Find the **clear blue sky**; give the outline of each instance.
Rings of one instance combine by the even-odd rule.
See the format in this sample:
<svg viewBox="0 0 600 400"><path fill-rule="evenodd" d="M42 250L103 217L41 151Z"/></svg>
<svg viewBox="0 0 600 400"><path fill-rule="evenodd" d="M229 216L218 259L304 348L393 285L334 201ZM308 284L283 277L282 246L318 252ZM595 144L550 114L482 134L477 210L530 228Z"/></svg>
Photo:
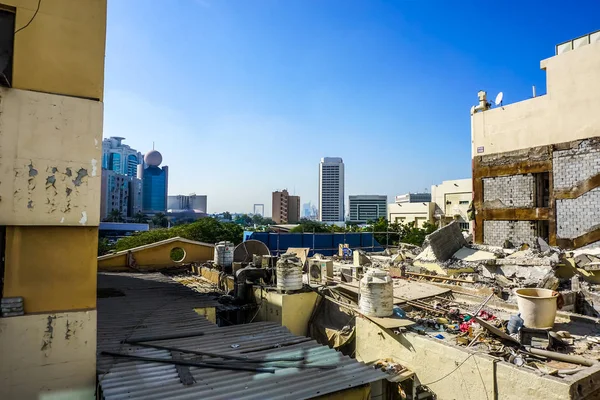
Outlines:
<svg viewBox="0 0 600 400"><path fill-rule="evenodd" d="M216 0L108 0L104 136L124 136L127 143L145 153L154 142L170 169L169 194L207 193L209 212L251 212L253 203L263 203L270 216L271 191L286 188L301 196L302 203L317 200L319 159L324 156L343 157L346 168L346 194L386 194L390 197L408 191L420 191L444 180L471 177L469 108L477 102L477 90L486 90L490 99L503 90L505 104L529 98L534 84L540 94L545 93L545 73L539 69L539 61L554 55L554 45L600 28L600 1L441 1Z"/></svg>

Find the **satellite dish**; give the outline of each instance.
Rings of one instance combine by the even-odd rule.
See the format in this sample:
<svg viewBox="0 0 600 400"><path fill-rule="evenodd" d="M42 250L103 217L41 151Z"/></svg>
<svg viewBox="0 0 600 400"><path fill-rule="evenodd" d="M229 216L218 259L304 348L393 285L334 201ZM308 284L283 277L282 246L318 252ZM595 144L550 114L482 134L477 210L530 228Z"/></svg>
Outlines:
<svg viewBox="0 0 600 400"><path fill-rule="evenodd" d="M499 92L495 99L495 104L496 106L500 106L502 104L503 96L503 92Z"/></svg>
<svg viewBox="0 0 600 400"><path fill-rule="evenodd" d="M264 243L257 240L252 239L241 243L235 247L234 252L233 261L238 262L252 262L254 254L263 256L270 255L270 252L268 248Z"/></svg>

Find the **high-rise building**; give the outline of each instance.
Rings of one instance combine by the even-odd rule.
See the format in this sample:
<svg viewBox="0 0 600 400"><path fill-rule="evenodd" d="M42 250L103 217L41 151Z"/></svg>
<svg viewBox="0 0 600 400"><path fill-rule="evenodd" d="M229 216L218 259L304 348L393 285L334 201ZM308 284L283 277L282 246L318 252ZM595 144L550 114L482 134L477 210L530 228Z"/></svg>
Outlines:
<svg viewBox="0 0 600 400"><path fill-rule="evenodd" d="M342 158L336 157L326 157L321 159L319 166L319 221L332 223L344 221L344 166Z"/></svg>
<svg viewBox="0 0 600 400"><path fill-rule="evenodd" d="M291 196L286 189L281 191L276 191L272 193L272 220L278 224L297 223L300 219L300 196Z"/></svg>
<svg viewBox="0 0 600 400"><path fill-rule="evenodd" d="M43 1L10 0L0 2L0 94L2 111L0 118L0 295L3 299L0 322L0 399L94 398L96 393L97 283L97 259L101 177L103 102L107 0Z"/></svg>
<svg viewBox="0 0 600 400"><path fill-rule="evenodd" d="M175 211L180 210L187 210L205 214L207 211L207 195L202 195L190 194L188 195L169 195L167 202L167 209Z"/></svg>
<svg viewBox="0 0 600 400"><path fill-rule="evenodd" d="M116 209L123 220L130 220L137 213L142 211L142 181L136 177L119 174L113 171L102 169L100 220L103 221L107 220L107 218L112 220L112 211Z"/></svg>
<svg viewBox="0 0 600 400"><path fill-rule="evenodd" d="M142 205L143 212L149 214L154 214L160 212L164 213L167 209L168 177L168 166L159 167L162 162L162 156L157 150L150 150L144 157L144 164L138 167L138 179L142 179L142 194L143 198Z"/></svg>
<svg viewBox="0 0 600 400"><path fill-rule="evenodd" d="M113 171L119 174L136 177L137 173L137 166L143 162L143 159L141 153L127 145L121 143L126 138L120 137L111 137L103 140L102 145L102 168Z"/></svg>
<svg viewBox="0 0 600 400"><path fill-rule="evenodd" d="M375 221L381 218L387 218L387 195L349 195L349 222L364 223L371 221Z"/></svg>

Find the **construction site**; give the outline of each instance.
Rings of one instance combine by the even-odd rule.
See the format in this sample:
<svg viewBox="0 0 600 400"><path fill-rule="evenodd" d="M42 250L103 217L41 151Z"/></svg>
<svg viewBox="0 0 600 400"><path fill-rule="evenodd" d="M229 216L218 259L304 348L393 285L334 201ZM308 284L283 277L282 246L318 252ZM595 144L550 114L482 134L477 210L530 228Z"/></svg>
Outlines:
<svg viewBox="0 0 600 400"><path fill-rule="evenodd" d="M245 232L239 244L212 238L209 243L177 236L99 256L98 231L100 220L105 48L107 1L5 0L0 8L1 62L0 112L0 399L295 399L420 400L424 399L581 400L600 399L600 112L600 30L561 43L539 65L546 72L547 94L504 105L501 92L492 103L484 89L475 95L470 111L472 180L462 179L455 200L470 212L452 215L449 199L442 199L434 222L421 215L412 218L433 227L421 246L403 243L398 232L292 233L292 224L277 225L264 232ZM387 216L401 222L410 203L397 203ZM166 174L159 189L166 196ZM472 200L464 189L471 182ZM458 188L458 180L444 182Z"/></svg>

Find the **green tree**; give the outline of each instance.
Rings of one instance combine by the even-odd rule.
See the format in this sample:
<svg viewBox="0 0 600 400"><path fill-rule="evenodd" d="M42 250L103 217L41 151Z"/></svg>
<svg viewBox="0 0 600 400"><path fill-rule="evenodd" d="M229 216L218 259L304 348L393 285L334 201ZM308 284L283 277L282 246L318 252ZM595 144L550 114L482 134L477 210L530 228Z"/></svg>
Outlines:
<svg viewBox="0 0 600 400"><path fill-rule="evenodd" d="M188 224L175 226L168 229L156 229L145 232L141 232L131 236L120 239L116 244L116 250L119 251L157 242L177 236L196 241L211 243L216 243L220 241L229 241L238 244L242 241L244 228L234 223L222 223L213 218L202 218L194 222Z"/></svg>
<svg viewBox="0 0 600 400"><path fill-rule="evenodd" d="M290 232L295 233L300 233L304 232L311 233L313 232L318 233L325 233L332 232L332 229L327 225L320 222L306 219L301 219L299 225L290 230Z"/></svg>
<svg viewBox="0 0 600 400"><path fill-rule="evenodd" d="M108 215L105 219L106 222L123 222L124 220L121 213L118 209L112 209Z"/></svg>
<svg viewBox="0 0 600 400"><path fill-rule="evenodd" d="M252 224L253 223L253 219L248 215L246 214L242 214L236 218L234 222L237 224L244 226L248 226Z"/></svg>
<svg viewBox="0 0 600 400"><path fill-rule="evenodd" d="M114 250L115 247L114 244L110 244L108 240L105 238L99 238L98 243L98 256L101 256L109 253Z"/></svg>
<svg viewBox="0 0 600 400"><path fill-rule="evenodd" d="M133 221L137 223L148 223L149 218L148 217L148 216L141 212L137 212L133 217Z"/></svg>
<svg viewBox="0 0 600 400"><path fill-rule="evenodd" d="M164 228L168 227L168 221L167 217L164 213L160 212L158 213L157 213L152 217L152 221L155 227L160 227Z"/></svg>
<svg viewBox="0 0 600 400"><path fill-rule="evenodd" d="M230 212L227 211L223 213L223 219L231 221L232 220L232 216Z"/></svg>

